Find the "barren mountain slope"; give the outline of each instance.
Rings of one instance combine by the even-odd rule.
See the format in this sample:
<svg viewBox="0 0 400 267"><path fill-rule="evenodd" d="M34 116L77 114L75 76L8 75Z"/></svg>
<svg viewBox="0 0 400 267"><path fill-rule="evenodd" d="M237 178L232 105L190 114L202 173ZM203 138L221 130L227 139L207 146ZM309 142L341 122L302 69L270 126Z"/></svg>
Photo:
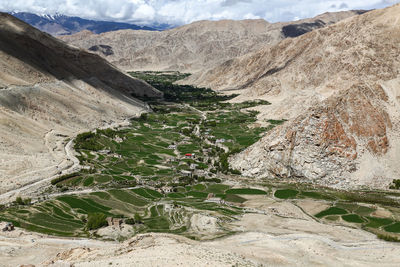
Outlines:
<svg viewBox="0 0 400 267"><path fill-rule="evenodd" d="M122 68L132 70L178 70L192 73L201 70L205 70L218 65L226 60L240 56L252 51L256 51L266 44L275 44L286 37L299 35L317 28L334 23L340 20L364 12L362 11L348 11L350 12L327 13L312 19L308 19L290 23L279 23L271 24L263 20L253 20L233 21L229 20L217 21L201 21L163 32L137 31L127 30L105 33L99 35L86 31L70 36L62 36L61 39L74 45L97 52L111 62ZM110 47L105 54L101 46Z"/></svg>
<svg viewBox="0 0 400 267"><path fill-rule="evenodd" d="M198 80L197 85L210 86L215 89L243 89L241 99L261 97L272 101L272 105L261 110L260 119L290 119L283 126L275 128L260 141L233 159L232 163L246 174L262 177L295 177L337 187L353 187L363 185L378 187L387 187L391 180L400 176L399 104L400 98L400 4L386 9L373 11L363 15L353 17L326 28L314 31L297 38L285 40L276 45L228 62L209 72Z"/></svg>
<svg viewBox="0 0 400 267"><path fill-rule="evenodd" d="M47 34L41 32L7 14L0 13L0 175L1 179L0 192L25 184L46 176L50 176L73 164L65 159L64 145L62 141L67 136L82 130L96 127L137 114L147 109L146 105L132 97L132 95L160 95L160 93L145 82L133 79L119 71L99 56L73 48Z"/></svg>

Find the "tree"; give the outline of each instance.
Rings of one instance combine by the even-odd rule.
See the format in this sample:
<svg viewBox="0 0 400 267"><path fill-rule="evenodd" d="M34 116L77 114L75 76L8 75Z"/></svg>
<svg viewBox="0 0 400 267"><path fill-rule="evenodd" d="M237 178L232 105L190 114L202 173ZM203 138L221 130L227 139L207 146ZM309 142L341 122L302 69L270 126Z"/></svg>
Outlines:
<svg viewBox="0 0 400 267"><path fill-rule="evenodd" d="M87 219L86 229L89 230L93 230L98 229L102 227L107 225L106 216L105 214L101 213L93 213L88 215L88 221Z"/></svg>
<svg viewBox="0 0 400 267"><path fill-rule="evenodd" d="M135 213L134 218L135 223L142 223L142 219L140 215L137 213Z"/></svg>

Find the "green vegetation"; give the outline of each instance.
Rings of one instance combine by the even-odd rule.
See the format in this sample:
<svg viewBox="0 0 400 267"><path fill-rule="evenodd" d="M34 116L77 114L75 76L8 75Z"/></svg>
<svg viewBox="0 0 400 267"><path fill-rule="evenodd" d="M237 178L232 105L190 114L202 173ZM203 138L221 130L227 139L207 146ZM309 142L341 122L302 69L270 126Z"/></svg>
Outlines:
<svg viewBox="0 0 400 267"><path fill-rule="evenodd" d="M384 230L388 232L400 233L400 222L397 222L395 223L384 227Z"/></svg>
<svg viewBox="0 0 400 267"><path fill-rule="evenodd" d="M365 218L369 221L365 226L367 227L376 228L382 227L380 226L388 225L394 222L393 221L393 220L386 218L368 217Z"/></svg>
<svg viewBox="0 0 400 267"><path fill-rule="evenodd" d="M30 205L31 203L31 198L29 198L23 199L23 198L19 196L20 197L17 197L15 202L17 203L15 204L22 205Z"/></svg>
<svg viewBox="0 0 400 267"><path fill-rule="evenodd" d="M285 122L285 120L268 120L270 125L265 129L257 125L257 112L245 109L270 103L263 100L248 101L241 103L226 103L235 95L221 95L209 89L172 84L188 75L174 72L136 72L131 74L146 81L164 93L166 101L144 98L154 111L131 120L129 126L119 129L109 129L79 134L75 140L75 146L81 165L85 167L79 172L61 176L51 181L52 187L46 194L79 190L84 187L93 188L96 192L77 195L68 194L53 198L42 198L32 204L30 199L19 198L9 207L0 206L0 219L11 222L27 230L56 235L86 237L91 233L87 231L97 229L106 225L106 217L125 218L125 223L133 225L135 233L156 232L176 233L193 236L193 232L188 231L191 216L198 213L209 213L218 218L219 234L230 234L229 230L224 228L224 223L234 220L244 212L240 204L245 202L248 195L267 195L289 200L295 203L305 198L331 203L331 207L313 216L337 223L343 220L374 233L389 232L400 233L400 222L390 219L372 217L376 205L398 208L398 199L385 196L382 192L368 191L349 192L324 189L301 185L267 185L256 182L255 187L262 187L266 190L251 188L252 183L239 188L233 188L225 183L226 175L241 175L240 170L232 169L228 161L230 156L257 142L267 131ZM391 188L396 189L400 188L400 180L394 180ZM393 234L379 237L394 242ZM207 201L209 196L216 197Z"/></svg>
<svg viewBox="0 0 400 267"><path fill-rule="evenodd" d="M299 192L299 191L291 189L284 189L280 190L276 190L274 194L275 197L277 198L284 199L295 198Z"/></svg>
<svg viewBox="0 0 400 267"><path fill-rule="evenodd" d="M380 239L390 242L400 242L400 239L397 237L391 235L385 234L377 234L377 237Z"/></svg>
<svg viewBox="0 0 400 267"><path fill-rule="evenodd" d="M340 215L349 213L345 210L337 207L331 207L315 215L316 216L314 217L321 218L328 215Z"/></svg>
<svg viewBox="0 0 400 267"><path fill-rule="evenodd" d="M90 230L94 230L102 227L107 225L106 217L108 217L104 214L100 213L93 213L88 215L88 221L87 219L86 229Z"/></svg>
<svg viewBox="0 0 400 267"><path fill-rule="evenodd" d="M343 214L342 219L348 222L355 223L362 223L366 221L359 216L360 215L354 214L350 214L348 215L344 215Z"/></svg>
<svg viewBox="0 0 400 267"><path fill-rule="evenodd" d="M54 185L55 185L68 179L77 177L81 174L74 172L76 173L66 174L68 175L63 175L51 180L51 184Z"/></svg>
<svg viewBox="0 0 400 267"><path fill-rule="evenodd" d="M264 191L264 190L248 188L242 188L244 189L239 188L241 189L230 189L225 192L228 194L234 194L251 195L264 195L268 193Z"/></svg>
<svg viewBox="0 0 400 267"><path fill-rule="evenodd" d="M400 179L394 179L391 186L390 185L390 189L400 189Z"/></svg>

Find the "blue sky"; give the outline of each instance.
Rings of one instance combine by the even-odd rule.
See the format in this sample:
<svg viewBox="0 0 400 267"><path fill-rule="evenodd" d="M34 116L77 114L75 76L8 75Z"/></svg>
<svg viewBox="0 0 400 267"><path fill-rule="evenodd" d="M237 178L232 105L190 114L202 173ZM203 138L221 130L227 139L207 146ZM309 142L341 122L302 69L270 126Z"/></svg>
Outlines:
<svg viewBox="0 0 400 267"><path fill-rule="evenodd" d="M128 22L142 24L151 24L155 22L177 25L185 24L199 20L242 19L250 19L261 18L271 22L287 21L311 17L329 11L333 12L342 10L382 8L400 2L400 0L286 0L167 0L54 0L0 0L0 11L24 11L42 14L53 14L58 13L94 19Z"/></svg>

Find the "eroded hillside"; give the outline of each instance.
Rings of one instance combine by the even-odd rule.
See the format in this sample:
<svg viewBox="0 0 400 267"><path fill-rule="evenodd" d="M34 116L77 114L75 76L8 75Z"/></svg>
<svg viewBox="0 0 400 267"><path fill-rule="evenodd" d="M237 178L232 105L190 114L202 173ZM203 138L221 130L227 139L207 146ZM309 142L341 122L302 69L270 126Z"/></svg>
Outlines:
<svg viewBox="0 0 400 267"><path fill-rule="evenodd" d="M327 13L314 18L293 22L272 24L262 20L253 20L233 21L229 20L217 21L201 21L163 32L138 31L126 30L100 34L96 34L86 31L73 35L59 37L63 40L74 45L97 52L111 62L122 68L129 70L175 70L191 72L203 71L216 66L225 61L245 54L252 51L256 51L266 45L274 45L286 37L297 36L312 30L323 27L354 15L362 13L364 11L346 11L348 12ZM101 46L108 46L107 53L100 49Z"/></svg>
<svg viewBox="0 0 400 267"><path fill-rule="evenodd" d="M395 178L399 176L400 170L397 161L400 148L398 132L399 112L400 23L399 18L400 4L389 8L374 11L347 19L329 27L317 30L293 39L287 39L276 45L225 63L201 76L189 78L187 82L220 90L236 90L243 94L236 100L252 98L264 98L272 102L271 106L263 109L259 119L289 119L284 126L278 127L266 135L262 140L233 159L233 165L242 169L246 174L261 177L275 176L284 178L291 177L338 187L354 187L362 185L385 188Z"/></svg>
<svg viewBox="0 0 400 267"><path fill-rule="evenodd" d="M131 96L161 96L160 92L144 82L127 76L98 56L69 46L47 34L43 33L7 14L0 13L0 144L0 160L1 192L29 183L45 176L52 176L73 164L66 156L64 149L66 137L79 131L119 121L127 117L133 116L148 109L144 103L137 100Z"/></svg>

